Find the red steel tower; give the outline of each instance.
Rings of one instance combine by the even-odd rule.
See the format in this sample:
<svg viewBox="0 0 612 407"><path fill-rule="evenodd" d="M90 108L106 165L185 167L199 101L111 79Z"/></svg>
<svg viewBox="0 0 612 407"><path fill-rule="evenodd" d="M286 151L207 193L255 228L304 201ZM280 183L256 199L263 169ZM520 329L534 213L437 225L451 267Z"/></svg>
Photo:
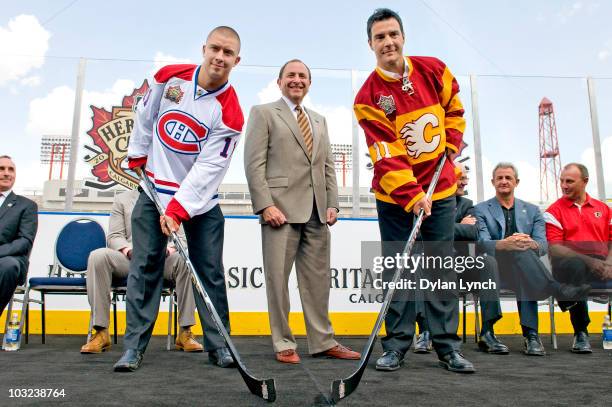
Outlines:
<svg viewBox="0 0 612 407"><path fill-rule="evenodd" d="M544 97L539 105L539 140L540 162L540 202L547 202L558 199L559 195L558 179L560 174L561 164L556 124L553 105L549 99Z"/></svg>

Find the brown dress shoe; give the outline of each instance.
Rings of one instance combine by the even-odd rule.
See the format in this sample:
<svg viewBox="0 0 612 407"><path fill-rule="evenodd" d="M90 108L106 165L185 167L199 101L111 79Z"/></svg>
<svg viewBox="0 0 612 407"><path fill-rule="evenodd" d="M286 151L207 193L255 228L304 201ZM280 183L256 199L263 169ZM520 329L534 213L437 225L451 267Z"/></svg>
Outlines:
<svg viewBox="0 0 612 407"><path fill-rule="evenodd" d="M315 357L324 357L340 359L359 360L361 357L360 353L354 351L349 348L344 346L338 343L337 345L330 349L326 351L312 355Z"/></svg>
<svg viewBox="0 0 612 407"><path fill-rule="evenodd" d="M109 334L107 329L102 329L104 330L96 331L95 333L87 343L81 347L80 353L85 354L91 354L104 352L111 349L111 343Z"/></svg>
<svg viewBox="0 0 612 407"><path fill-rule="evenodd" d="M181 329L175 343L175 349L180 350L187 352L203 352L203 346L195 340L194 336L190 329Z"/></svg>
<svg viewBox="0 0 612 407"><path fill-rule="evenodd" d="M297 364L301 363L300 362L300 358L296 351L293 349L290 349L279 352L276 353L276 360L282 363Z"/></svg>

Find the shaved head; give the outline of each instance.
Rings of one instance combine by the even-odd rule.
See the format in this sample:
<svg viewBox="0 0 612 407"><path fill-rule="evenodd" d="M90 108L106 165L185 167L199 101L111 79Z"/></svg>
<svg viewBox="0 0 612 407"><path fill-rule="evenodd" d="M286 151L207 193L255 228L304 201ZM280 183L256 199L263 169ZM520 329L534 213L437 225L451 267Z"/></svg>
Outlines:
<svg viewBox="0 0 612 407"><path fill-rule="evenodd" d="M234 37L238 42L238 53L240 50L241 42L240 37L236 30L228 26L218 26L211 31L210 32L207 37L206 42L208 42L211 35L215 33L219 33L223 35Z"/></svg>

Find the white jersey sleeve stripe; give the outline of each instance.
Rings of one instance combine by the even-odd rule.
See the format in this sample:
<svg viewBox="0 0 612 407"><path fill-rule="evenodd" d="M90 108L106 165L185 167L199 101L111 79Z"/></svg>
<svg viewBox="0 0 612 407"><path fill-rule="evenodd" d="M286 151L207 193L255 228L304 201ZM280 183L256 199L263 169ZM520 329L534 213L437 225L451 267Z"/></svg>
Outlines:
<svg viewBox="0 0 612 407"><path fill-rule="evenodd" d="M563 230L563 227L559 221L549 212L544 212L543 217L546 223L556 227L561 230Z"/></svg>

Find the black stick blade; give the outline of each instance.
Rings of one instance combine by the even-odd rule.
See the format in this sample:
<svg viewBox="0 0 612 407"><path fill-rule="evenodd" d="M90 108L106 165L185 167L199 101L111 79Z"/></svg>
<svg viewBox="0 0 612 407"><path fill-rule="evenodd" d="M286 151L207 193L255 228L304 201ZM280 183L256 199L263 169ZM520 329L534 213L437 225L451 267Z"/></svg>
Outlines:
<svg viewBox="0 0 612 407"><path fill-rule="evenodd" d="M267 379L259 380L255 379L251 376L247 376L243 375L246 384L250 391L254 394L269 402L274 402L276 399L276 390L275 383L274 379Z"/></svg>
<svg viewBox="0 0 612 407"><path fill-rule="evenodd" d="M367 363L361 366L354 374L346 378L333 381L331 387L331 398L334 403L336 403L353 393L357 388L359 384Z"/></svg>

